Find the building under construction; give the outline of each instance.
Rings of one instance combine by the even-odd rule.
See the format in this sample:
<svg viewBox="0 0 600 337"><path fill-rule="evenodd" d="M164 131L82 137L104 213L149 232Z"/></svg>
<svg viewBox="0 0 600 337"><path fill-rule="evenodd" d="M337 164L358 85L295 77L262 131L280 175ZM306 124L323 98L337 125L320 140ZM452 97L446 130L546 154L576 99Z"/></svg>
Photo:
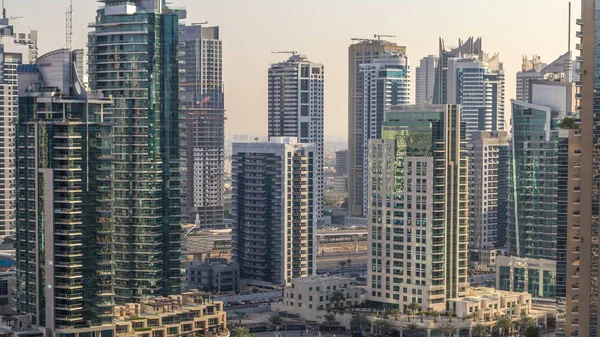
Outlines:
<svg viewBox="0 0 600 337"><path fill-rule="evenodd" d="M204 228L215 228L224 227L224 201L223 197L224 175L224 123L225 117L222 72L222 42L219 38L219 27L204 27L200 24L180 26L179 47L180 116L181 120L180 129L182 172L184 179L185 207L188 223L195 223Z"/></svg>

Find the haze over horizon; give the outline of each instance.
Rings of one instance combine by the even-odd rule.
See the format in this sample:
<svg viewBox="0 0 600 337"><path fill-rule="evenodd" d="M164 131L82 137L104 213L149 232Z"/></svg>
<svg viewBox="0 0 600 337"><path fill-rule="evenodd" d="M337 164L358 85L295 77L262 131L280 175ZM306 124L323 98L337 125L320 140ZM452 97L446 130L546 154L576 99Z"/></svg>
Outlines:
<svg viewBox="0 0 600 337"><path fill-rule="evenodd" d="M522 55L540 55L545 63L551 62L567 50L567 30L568 0L525 1L509 0L498 2L467 0L442 1L438 0L306 0L299 2L268 0L172 0L172 5L187 8L189 23L207 21L209 26L219 25L224 48L225 103L227 112L226 134L266 135L267 123L267 70L270 64L284 60L288 56L280 54L271 54L271 51L294 50L325 66L325 137L347 135L347 105L348 93L347 72L348 46L352 43L351 38L372 38L375 33L397 36L387 40L406 46L411 65L414 89L415 68L423 56L438 54L438 38L442 37L449 45L456 45L459 39L482 36L484 51L491 54L498 52L504 65L506 80L506 113L510 115L509 100L515 97L515 73L520 70ZM69 5L69 0L5 0L9 18L23 16L19 21L38 31L40 55L64 45L65 35L65 12ZM88 23L94 21L96 8L102 4L92 0L74 1L73 48L86 48ZM571 41L574 47L576 26L574 21L581 16L580 2L573 2Z"/></svg>

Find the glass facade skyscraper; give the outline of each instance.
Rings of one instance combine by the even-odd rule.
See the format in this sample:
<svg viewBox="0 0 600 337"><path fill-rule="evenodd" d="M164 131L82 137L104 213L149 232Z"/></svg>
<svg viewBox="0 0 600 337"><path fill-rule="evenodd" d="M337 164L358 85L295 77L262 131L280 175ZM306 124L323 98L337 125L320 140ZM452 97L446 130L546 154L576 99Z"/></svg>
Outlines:
<svg viewBox="0 0 600 337"><path fill-rule="evenodd" d="M56 333L66 333L74 328L86 328L113 323L114 289L114 201L112 163L112 125L107 122L108 108L112 101L101 94L88 92L83 87L80 71L83 67L83 50L72 51L61 49L41 56L36 65L19 65L19 114L17 128L17 242L16 246L17 268L17 307L20 313L32 315L32 323Z"/></svg>
<svg viewBox="0 0 600 337"><path fill-rule="evenodd" d="M181 257L181 190L179 152L178 70L178 12L167 7L164 0L145 0L123 1L103 0L104 6L97 11L96 21L89 26L93 29L89 34L89 79L91 88L114 98L114 104L108 113L106 120L114 124L113 154L114 158L114 185L115 230L114 237L115 297L117 304L139 300L146 297L177 293L181 291L183 280Z"/></svg>

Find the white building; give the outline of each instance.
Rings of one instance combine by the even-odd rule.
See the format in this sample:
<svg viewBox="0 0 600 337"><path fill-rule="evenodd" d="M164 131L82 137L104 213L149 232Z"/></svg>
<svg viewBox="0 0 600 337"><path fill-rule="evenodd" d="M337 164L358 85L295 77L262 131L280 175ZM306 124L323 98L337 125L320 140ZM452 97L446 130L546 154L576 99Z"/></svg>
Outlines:
<svg viewBox="0 0 600 337"><path fill-rule="evenodd" d="M283 62L272 64L268 71L268 137L296 137L299 143L312 143L317 150L316 163L316 194L315 213L318 217L322 217L322 210L324 187L323 174L324 138L324 68L323 64L311 62L303 55L293 54L289 59Z"/></svg>
<svg viewBox="0 0 600 337"><path fill-rule="evenodd" d="M363 119L362 129L358 131L361 137L357 137L356 152L357 158L362 158L364 172L362 185L366 187L368 178L366 171L369 166L368 149L368 143L370 139L381 139L381 132L386 113L391 106L411 104L411 70L408 57L400 53L386 53L380 58L375 59L370 63L360 65L358 80L357 117ZM363 194L363 210L368 210L368 191L364 187Z"/></svg>
<svg viewBox="0 0 600 337"><path fill-rule="evenodd" d="M429 102L431 103L433 98L434 93L435 77L436 68L438 63L438 57L430 55L425 57L420 60L420 66L416 68L416 99L415 103L418 104Z"/></svg>
<svg viewBox="0 0 600 337"><path fill-rule="evenodd" d="M289 284L293 278L309 276L316 270L314 249L317 218L314 211L316 202L315 177L317 150L310 144L295 143L297 138L272 137L270 142L234 143L232 159L232 213L233 219L232 242L232 258L240 264L240 278L263 281L278 285Z"/></svg>
<svg viewBox="0 0 600 337"><path fill-rule="evenodd" d="M366 290L362 287L356 286L353 279L349 278L332 276L311 276L292 280L291 284L284 288L283 304L292 310L295 308L305 308L317 310L326 310L338 306L342 307L358 305L364 302ZM335 291L340 291L343 293L345 300L338 303L331 302L331 297Z"/></svg>
<svg viewBox="0 0 600 337"><path fill-rule="evenodd" d="M486 131L474 132L469 145L470 149L469 174L469 241L470 257L469 262L484 267L495 264L496 248L503 248L506 240L506 231L508 199L507 191L508 187L509 143L509 137L506 131L490 132Z"/></svg>
<svg viewBox="0 0 600 337"><path fill-rule="evenodd" d="M461 104L462 118L466 125L466 137L468 142L471 138L472 134L477 131L503 131L505 127L504 115L505 83L503 65L499 60L499 55L497 54L492 57L484 56L482 61L479 56L467 56L459 58L449 58L448 63L447 96L448 104Z"/></svg>
<svg viewBox="0 0 600 337"><path fill-rule="evenodd" d="M498 256L496 259L496 289L507 291L520 292L526 292L530 294L535 298L554 298L556 295L556 271L557 262L549 259L525 258L521 258L513 256Z"/></svg>
<svg viewBox="0 0 600 337"><path fill-rule="evenodd" d="M2 112L0 119L0 168L0 210L0 238L14 233L16 192L15 187L15 170L16 160L15 127L17 120L18 97L17 92L17 67L21 64L31 64L35 62L37 57L37 31L33 30L29 31L24 30L11 24L7 18L2 18L0 22L0 105Z"/></svg>
<svg viewBox="0 0 600 337"><path fill-rule="evenodd" d="M531 314L532 296L525 292L500 291L492 288L479 287L477 288L470 288L464 297L449 299L447 301L449 310L453 311L457 317L473 317L474 315L481 320L489 320L499 316L507 315L516 316L523 314Z"/></svg>
<svg viewBox="0 0 600 337"><path fill-rule="evenodd" d="M563 79L567 82L573 82L574 75L573 68L572 54L568 52L555 59L556 60L549 64L542 63L540 57L535 55L530 59L526 57L523 57L522 66L522 70L516 74L517 88L517 100L529 103L533 103L531 101L530 93L532 90L531 85L531 81L540 80L548 80Z"/></svg>

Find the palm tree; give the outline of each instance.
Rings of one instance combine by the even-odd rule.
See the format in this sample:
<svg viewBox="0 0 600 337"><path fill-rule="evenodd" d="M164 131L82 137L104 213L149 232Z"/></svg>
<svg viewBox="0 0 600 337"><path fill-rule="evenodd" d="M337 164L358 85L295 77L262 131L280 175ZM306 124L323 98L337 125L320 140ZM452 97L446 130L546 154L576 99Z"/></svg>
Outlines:
<svg viewBox="0 0 600 337"><path fill-rule="evenodd" d="M372 327L373 333L376 336L382 337L387 336L391 333L392 329L392 327L388 320L380 319L376 319L373 323Z"/></svg>
<svg viewBox="0 0 600 337"><path fill-rule="evenodd" d="M333 305L336 307L338 307L339 303L345 303L343 302L347 299L346 298L344 294L341 290L335 290L332 294L330 298L330 301L335 304Z"/></svg>
<svg viewBox="0 0 600 337"><path fill-rule="evenodd" d="M446 310L446 315L449 319L450 324L452 322L452 318L454 315L454 311L450 310L448 310L447 312Z"/></svg>
<svg viewBox="0 0 600 337"><path fill-rule="evenodd" d="M344 272L344 268L346 265L347 261L340 261L339 264L342 274Z"/></svg>
<svg viewBox="0 0 600 337"><path fill-rule="evenodd" d="M498 317L494 326L498 329L499 329L502 336L506 336L509 333L513 326L513 322L511 318L507 315L503 315L503 316Z"/></svg>
<svg viewBox="0 0 600 337"><path fill-rule="evenodd" d="M535 326L535 320L532 318L523 313L522 313L518 322L519 329L521 333L525 332L525 331L528 327Z"/></svg>
<svg viewBox="0 0 600 337"><path fill-rule="evenodd" d="M436 310L435 310L431 312L431 314L434 318L434 322L437 323L437 319L440 315L440 312Z"/></svg>
<svg viewBox="0 0 600 337"><path fill-rule="evenodd" d="M457 330L456 330L455 326L450 323L443 322L440 326L440 330L442 334L442 336L446 336L450 337L454 335L455 334Z"/></svg>
<svg viewBox="0 0 600 337"><path fill-rule="evenodd" d="M413 315L419 312L420 310L420 306L418 303L414 302L411 302L408 307L409 311L409 315L412 315ZM410 316L409 316L409 320L410 320Z"/></svg>
<svg viewBox="0 0 600 337"><path fill-rule="evenodd" d="M405 327L403 329L403 336L408 337L414 336L420 333L422 331L417 323L410 323Z"/></svg>
<svg viewBox="0 0 600 337"><path fill-rule="evenodd" d="M472 335L475 337L486 337L490 336L490 333L488 331L487 327L481 323L477 323L472 329Z"/></svg>
<svg viewBox="0 0 600 337"><path fill-rule="evenodd" d="M238 321L238 325L241 325L242 324L242 320L246 317L246 314L243 312L236 312L236 314Z"/></svg>
<svg viewBox="0 0 600 337"><path fill-rule="evenodd" d="M366 331L369 327L370 323L369 321L364 314L360 313L355 313L352 317L350 321L350 328L352 332L359 332Z"/></svg>
<svg viewBox="0 0 600 337"><path fill-rule="evenodd" d="M280 316L276 314L269 317L269 323L276 327L277 329L278 331L279 329L279 327L284 324L284 319Z"/></svg>
<svg viewBox="0 0 600 337"><path fill-rule="evenodd" d="M335 324L337 324L335 317L335 314L331 313L324 315L324 320L323 324L325 324L328 328L330 332L332 328Z"/></svg>
<svg viewBox="0 0 600 337"><path fill-rule="evenodd" d="M247 327L241 326L237 326L233 331L235 337L248 337L249 335L249 330Z"/></svg>

